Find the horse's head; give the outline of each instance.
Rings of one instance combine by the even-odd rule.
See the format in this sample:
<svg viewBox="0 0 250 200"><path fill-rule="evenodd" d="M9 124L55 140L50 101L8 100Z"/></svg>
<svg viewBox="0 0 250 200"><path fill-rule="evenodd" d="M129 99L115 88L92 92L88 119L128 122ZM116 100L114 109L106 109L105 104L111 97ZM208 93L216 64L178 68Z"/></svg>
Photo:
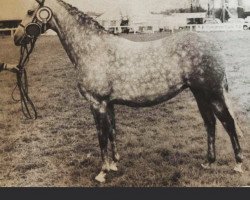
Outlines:
<svg viewBox="0 0 250 200"><path fill-rule="evenodd" d="M35 2L32 1L32 5L30 5L30 6L25 17L20 24L17 29L15 33L14 39L15 45L19 46L24 44L28 44L32 39L36 38L41 34L47 31L50 27L51 20L53 15L51 10L50 8L45 6L45 0L35 0Z"/></svg>

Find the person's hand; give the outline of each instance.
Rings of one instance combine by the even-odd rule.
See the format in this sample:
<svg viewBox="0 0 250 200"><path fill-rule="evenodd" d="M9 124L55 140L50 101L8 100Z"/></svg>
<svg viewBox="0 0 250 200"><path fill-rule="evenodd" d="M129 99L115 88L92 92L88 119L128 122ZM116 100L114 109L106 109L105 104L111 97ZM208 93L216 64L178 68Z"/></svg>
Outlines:
<svg viewBox="0 0 250 200"><path fill-rule="evenodd" d="M13 67L9 70L14 73L18 73L19 72L19 68L16 66L14 67Z"/></svg>
<svg viewBox="0 0 250 200"><path fill-rule="evenodd" d="M18 65L8 64L7 63L6 70L7 70L14 73L18 73L19 71Z"/></svg>
<svg viewBox="0 0 250 200"><path fill-rule="evenodd" d="M5 64L4 63L0 63L0 73L3 69L4 71L4 66Z"/></svg>

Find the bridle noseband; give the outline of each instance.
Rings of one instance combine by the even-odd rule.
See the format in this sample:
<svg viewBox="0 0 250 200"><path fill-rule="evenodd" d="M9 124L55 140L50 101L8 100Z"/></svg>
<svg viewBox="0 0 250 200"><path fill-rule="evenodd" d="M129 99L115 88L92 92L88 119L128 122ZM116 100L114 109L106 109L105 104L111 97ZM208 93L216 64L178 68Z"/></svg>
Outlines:
<svg viewBox="0 0 250 200"><path fill-rule="evenodd" d="M29 38L33 39L38 37L39 36L47 30L47 24L51 19L53 15L52 10L48 7L44 6L45 0L36 0L39 4L39 8L35 11L35 15L32 21L33 22L31 22L25 26L22 24L19 25L25 29L25 35Z"/></svg>

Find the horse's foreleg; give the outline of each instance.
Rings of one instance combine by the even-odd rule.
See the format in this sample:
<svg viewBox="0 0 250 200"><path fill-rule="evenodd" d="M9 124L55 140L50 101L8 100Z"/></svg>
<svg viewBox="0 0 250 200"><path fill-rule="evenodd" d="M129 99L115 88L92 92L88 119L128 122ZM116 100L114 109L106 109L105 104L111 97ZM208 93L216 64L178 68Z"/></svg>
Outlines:
<svg viewBox="0 0 250 200"><path fill-rule="evenodd" d="M109 139L111 144L112 156L113 161L112 165L111 170L117 171L117 168L115 164L117 162L120 160L120 157L117 151L116 138L116 127L115 116L114 105L112 104L111 103L108 107L108 114L109 118L112 128L111 132L110 130Z"/></svg>
<svg viewBox="0 0 250 200"><path fill-rule="evenodd" d="M208 163L204 164L202 164L202 167L206 169L209 168L210 168L211 164L215 162L216 158L215 143L215 128L216 120L213 112L211 103L208 99L203 91L199 90L191 89L194 95L197 102L198 107L204 122L204 124L206 128L207 134L207 138L208 148L207 155Z"/></svg>
<svg viewBox="0 0 250 200"><path fill-rule="evenodd" d="M103 163L101 171L97 177L96 175L96 180L100 182L105 182L105 178L106 174L110 169L110 167L108 157L108 139L110 132L111 129L111 125L109 119L107 110L107 106L105 102L104 102L99 105L100 106L93 105L95 106L91 106L91 108L96 124L98 134L98 138L101 151L101 156Z"/></svg>
<svg viewBox="0 0 250 200"><path fill-rule="evenodd" d="M243 172L241 168L241 167L243 160L242 150L241 149L236 131L235 122L233 118L228 109L228 107L225 102L225 100L223 94L217 94L213 95L213 100L212 104L213 106L213 110L215 114L221 122L228 134L230 138L233 148L237 164L234 170L238 172Z"/></svg>

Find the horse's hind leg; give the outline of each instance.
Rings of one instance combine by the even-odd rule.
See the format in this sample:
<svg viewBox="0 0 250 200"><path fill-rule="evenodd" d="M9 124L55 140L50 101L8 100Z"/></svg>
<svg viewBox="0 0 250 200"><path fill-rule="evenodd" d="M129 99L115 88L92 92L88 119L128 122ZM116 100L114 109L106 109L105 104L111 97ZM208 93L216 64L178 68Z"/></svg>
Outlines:
<svg viewBox="0 0 250 200"><path fill-rule="evenodd" d="M228 110L235 122L235 126L237 134L241 137L244 137L243 131L238 123L238 120L234 114L234 112L231 101L230 100L226 91L224 93L225 102L228 108Z"/></svg>
<svg viewBox="0 0 250 200"><path fill-rule="evenodd" d="M236 131L235 122L233 118L228 109L228 107L226 104L223 92L220 91L215 94L213 94L212 98L212 102L213 110L218 119L219 119L227 132L230 138L233 148L237 165L235 169L235 171L242 172L241 165L243 161L243 157L241 148L239 142L238 137Z"/></svg>
<svg viewBox="0 0 250 200"><path fill-rule="evenodd" d="M118 170L116 166L116 161L117 163L120 159L120 157L117 151L116 138L116 128L115 115L114 106L115 105L112 104L108 105L108 110L109 122L110 120L112 130L110 131L109 135L109 139L111 144L112 156L113 161L110 166L110 168L111 170L116 171Z"/></svg>
<svg viewBox="0 0 250 200"><path fill-rule="evenodd" d="M96 105L91 106L91 110L95 120L98 136L100 148L101 150L101 155L103 163L101 171L99 174L95 179L100 182L105 182L105 178L106 174L110 169L108 157L108 148L107 150L108 144L108 138L110 133L111 127L111 125L109 119L107 110L107 106L106 102L103 102L99 105L94 106Z"/></svg>
<svg viewBox="0 0 250 200"><path fill-rule="evenodd" d="M192 93L193 93L195 98L197 102L198 107L201 115L204 121L204 124L206 128L207 134L207 138L208 148L207 155L208 163L201 166L204 168L209 168L211 164L215 162L216 158L215 143L215 128L216 120L213 112L211 103L202 90L193 89L191 88Z"/></svg>

